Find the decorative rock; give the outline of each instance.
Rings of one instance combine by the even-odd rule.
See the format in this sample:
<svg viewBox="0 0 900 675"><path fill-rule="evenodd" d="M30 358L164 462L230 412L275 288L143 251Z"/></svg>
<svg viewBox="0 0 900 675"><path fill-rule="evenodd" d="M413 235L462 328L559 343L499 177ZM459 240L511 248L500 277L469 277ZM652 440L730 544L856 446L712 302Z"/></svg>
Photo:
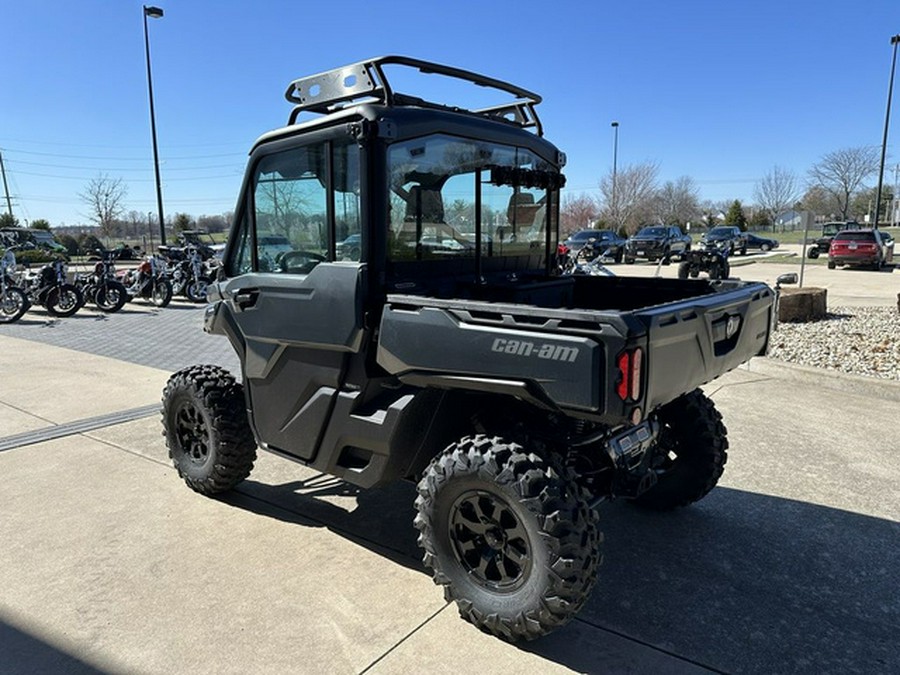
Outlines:
<svg viewBox="0 0 900 675"><path fill-rule="evenodd" d="M827 312L827 289L811 287L803 288L780 288L780 294L778 320L785 322L802 322L817 321L826 318Z"/></svg>
<svg viewBox="0 0 900 675"><path fill-rule="evenodd" d="M835 307L825 320L806 323L779 323L770 340L768 356L778 360L848 373L900 381L900 315L891 305L879 307Z"/></svg>

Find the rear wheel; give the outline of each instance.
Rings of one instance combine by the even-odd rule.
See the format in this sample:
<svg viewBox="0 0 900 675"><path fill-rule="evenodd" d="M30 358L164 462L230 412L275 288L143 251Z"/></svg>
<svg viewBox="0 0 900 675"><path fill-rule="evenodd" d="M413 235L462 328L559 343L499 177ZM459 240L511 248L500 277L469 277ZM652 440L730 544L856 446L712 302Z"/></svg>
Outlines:
<svg viewBox="0 0 900 675"><path fill-rule="evenodd" d="M836 268L836 264L833 260L829 260L827 264L829 270L830 269L834 269Z"/></svg>
<svg viewBox="0 0 900 675"><path fill-rule="evenodd" d="M762 252L767 252L771 250L771 246L767 243L762 243L764 244L761 244L760 248Z"/></svg>
<svg viewBox="0 0 900 675"><path fill-rule="evenodd" d="M210 280L206 277L200 277L191 281L186 285L185 292L188 299L195 303L205 303L207 299L207 288L210 282Z"/></svg>
<svg viewBox="0 0 900 675"><path fill-rule="evenodd" d="M657 484L633 500L636 504L656 510L671 510L700 500L714 488L722 474L727 460L727 431L713 402L699 390L695 390L664 406L659 412L660 432L653 454L653 469L657 475Z"/></svg>
<svg viewBox="0 0 900 675"><path fill-rule="evenodd" d="M426 470L418 486L416 525L426 565L432 569L435 583L444 586L446 600L456 600L461 616L485 631L508 640L531 639L544 635L569 621L583 605L594 584L600 560L601 535L597 527L597 514L589 505L586 493L553 461L541 457L501 438L478 435L461 439L435 458Z"/></svg>
<svg viewBox="0 0 900 675"><path fill-rule="evenodd" d="M29 305L26 294L20 289L16 287L8 287L0 293L0 323L11 323L17 321L24 315L27 310Z"/></svg>
<svg viewBox="0 0 900 675"><path fill-rule="evenodd" d="M711 264L709 271L709 277L714 280L727 279L730 274L730 267L727 260L719 260Z"/></svg>
<svg viewBox="0 0 900 675"><path fill-rule="evenodd" d="M812 259L816 259L819 257L819 253L818 248L814 246L814 247L810 248L807 253L808 258Z"/></svg>
<svg viewBox="0 0 900 675"><path fill-rule="evenodd" d="M170 377L163 393L162 421L169 454L177 471L191 489L203 494L210 495L229 490L249 476L256 458L256 444L248 422L242 388L228 370L212 365L199 365L182 369Z"/></svg>

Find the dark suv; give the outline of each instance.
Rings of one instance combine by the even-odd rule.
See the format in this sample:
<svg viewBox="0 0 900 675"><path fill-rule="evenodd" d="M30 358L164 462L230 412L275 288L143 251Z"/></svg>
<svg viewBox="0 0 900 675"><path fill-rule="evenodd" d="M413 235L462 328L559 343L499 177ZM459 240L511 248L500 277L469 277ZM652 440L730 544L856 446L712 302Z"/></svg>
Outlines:
<svg viewBox="0 0 900 675"><path fill-rule="evenodd" d="M676 226L651 226L643 228L629 239L625 245L624 262L629 264L634 263L636 259L643 258L653 262L661 259L667 264L673 255L679 255L690 250L692 238Z"/></svg>
<svg viewBox="0 0 900 675"><path fill-rule="evenodd" d="M556 256L564 154L543 137L533 92L476 73L404 57L381 57L294 81L286 96L295 106L287 126L264 135L252 149L218 281L210 286L205 329L228 338L241 360L242 382L218 365L194 365L171 375L163 394L163 422L170 458L187 485L205 495L230 490L250 474L258 446L364 489L404 478L417 483L415 526L426 565L465 619L504 639L535 638L564 624L580 610L597 578L601 543L596 507L609 498L629 499L651 510L673 509L697 501L713 489L724 469L728 444L721 415L699 387L767 349L774 293L763 283L559 274ZM512 101L475 109L433 103L395 91L387 73L405 67L474 84ZM271 266L263 240L283 236L291 245ZM345 255L346 241L359 233L359 255ZM299 114L316 115L298 125Z"/></svg>
<svg viewBox="0 0 900 675"><path fill-rule="evenodd" d="M736 253L744 256L747 252L748 243L746 234L740 230L738 226L717 226L704 233L700 240L700 244L704 246L710 245L723 246L727 249L727 254L732 255Z"/></svg>

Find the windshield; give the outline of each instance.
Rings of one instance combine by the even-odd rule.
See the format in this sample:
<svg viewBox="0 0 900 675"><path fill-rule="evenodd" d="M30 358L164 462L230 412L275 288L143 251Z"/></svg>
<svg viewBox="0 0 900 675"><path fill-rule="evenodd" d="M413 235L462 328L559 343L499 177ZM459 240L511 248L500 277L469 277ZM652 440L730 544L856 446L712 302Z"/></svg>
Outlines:
<svg viewBox="0 0 900 675"><path fill-rule="evenodd" d="M646 227L641 230L638 234L638 236L658 237L666 235L666 229L663 227Z"/></svg>
<svg viewBox="0 0 900 675"><path fill-rule="evenodd" d="M479 245L477 233L480 229L480 249L482 258L523 257L522 265L535 268L543 266L557 245L556 208L547 208L558 203L558 189L561 177L555 168L526 149L442 135L434 135L393 144L388 153L389 186L389 258L394 261L458 258L475 258Z"/></svg>
<svg viewBox="0 0 900 675"><path fill-rule="evenodd" d="M730 236L734 234L734 230L729 227L718 227L711 229L708 233L709 236Z"/></svg>
<svg viewBox="0 0 900 675"><path fill-rule="evenodd" d="M857 232L851 231L849 232L843 232L835 236L835 241L864 241L875 242L875 237L874 232L869 231L867 232Z"/></svg>

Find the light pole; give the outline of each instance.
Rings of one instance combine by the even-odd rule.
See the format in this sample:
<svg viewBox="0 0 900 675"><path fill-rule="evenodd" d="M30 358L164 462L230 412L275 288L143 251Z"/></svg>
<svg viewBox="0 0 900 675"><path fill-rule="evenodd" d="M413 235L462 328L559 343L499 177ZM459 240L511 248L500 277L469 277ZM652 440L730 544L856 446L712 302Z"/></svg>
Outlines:
<svg viewBox="0 0 900 675"><path fill-rule="evenodd" d="M884 169L890 115L893 84L897 52L897 46L900 41L900 33L891 37L891 43L893 47L892 65L890 70L889 87L884 128L879 173L879 177L876 198L874 223L873 228L878 229Z"/></svg>
<svg viewBox="0 0 900 675"><path fill-rule="evenodd" d="M614 150L613 159L612 182L612 196L613 216L617 231L619 226L618 219L617 198L616 193L617 171L617 156L618 134L618 129L619 125L618 121L612 121L611 126L614 130Z"/></svg>
<svg viewBox="0 0 900 675"><path fill-rule="evenodd" d="M163 10L157 7L143 5L143 20L149 99L149 104L155 175L161 245L166 245L161 184L159 164L157 138L155 120L154 99L153 94L151 68L148 28L147 18L162 18L164 14Z"/></svg>

